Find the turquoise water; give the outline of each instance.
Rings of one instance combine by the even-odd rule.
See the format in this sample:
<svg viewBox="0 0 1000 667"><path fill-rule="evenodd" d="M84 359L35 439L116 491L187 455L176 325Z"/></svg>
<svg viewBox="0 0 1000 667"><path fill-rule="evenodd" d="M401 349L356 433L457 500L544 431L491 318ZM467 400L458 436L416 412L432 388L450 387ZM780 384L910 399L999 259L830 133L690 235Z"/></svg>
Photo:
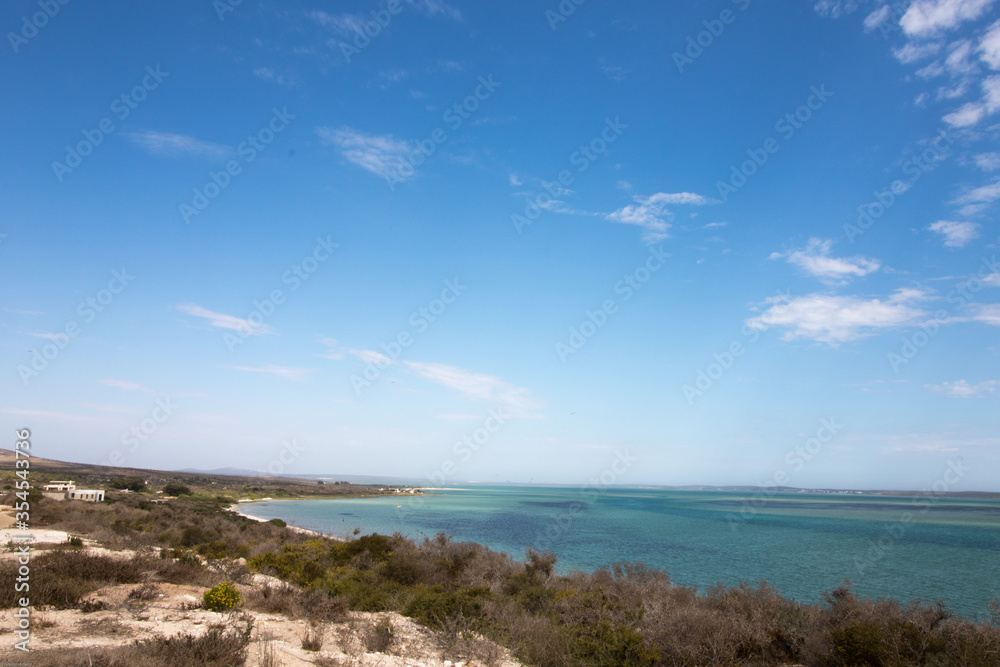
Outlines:
<svg viewBox="0 0 1000 667"><path fill-rule="evenodd" d="M477 542L521 559L528 547L551 550L559 557L559 571L592 570L620 561L636 561L667 571L675 583L702 588L721 582L731 586L743 581L767 581L785 595L804 602L822 602L822 594L850 578L860 596L929 601L943 600L956 613L979 620L988 618L988 599L1000 596L1000 500L797 493L753 494L737 492L618 489L586 492L576 488L516 487L466 487L439 491L432 495L358 499L275 501L242 506L245 511L261 518L280 518L292 524L344 537L357 527L364 533L402 533L415 539L444 532L457 540Z"/></svg>

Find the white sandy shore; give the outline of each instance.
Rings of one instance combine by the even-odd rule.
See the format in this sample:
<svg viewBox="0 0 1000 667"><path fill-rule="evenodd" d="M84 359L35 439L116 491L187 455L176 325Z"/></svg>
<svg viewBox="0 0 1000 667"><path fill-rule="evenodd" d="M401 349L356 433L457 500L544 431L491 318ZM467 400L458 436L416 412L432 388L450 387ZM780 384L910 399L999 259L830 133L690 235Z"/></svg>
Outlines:
<svg viewBox="0 0 1000 667"><path fill-rule="evenodd" d="M343 538L322 532L295 526L286 522L286 527L290 530L302 534L340 541L347 541ZM238 515L257 522L265 523L271 520L251 515L244 512L239 509L239 504L235 504L226 509Z"/></svg>

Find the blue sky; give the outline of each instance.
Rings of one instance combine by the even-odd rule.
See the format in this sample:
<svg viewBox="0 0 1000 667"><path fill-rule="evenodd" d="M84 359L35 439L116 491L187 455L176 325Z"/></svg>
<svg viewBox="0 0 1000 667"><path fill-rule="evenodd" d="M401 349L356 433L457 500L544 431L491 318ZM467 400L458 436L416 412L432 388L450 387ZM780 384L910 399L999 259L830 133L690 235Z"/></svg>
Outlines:
<svg viewBox="0 0 1000 667"><path fill-rule="evenodd" d="M166 469L234 467L281 472L410 476L445 481L666 484L757 484L773 481L804 487L999 489L1000 289L995 215L1000 194L1000 1L962 0L681 3L463 3L453 0L324 3L227 0L115 6L19 0L3 7L0 269L2 276L0 419L7 433L29 426L38 456Z"/></svg>

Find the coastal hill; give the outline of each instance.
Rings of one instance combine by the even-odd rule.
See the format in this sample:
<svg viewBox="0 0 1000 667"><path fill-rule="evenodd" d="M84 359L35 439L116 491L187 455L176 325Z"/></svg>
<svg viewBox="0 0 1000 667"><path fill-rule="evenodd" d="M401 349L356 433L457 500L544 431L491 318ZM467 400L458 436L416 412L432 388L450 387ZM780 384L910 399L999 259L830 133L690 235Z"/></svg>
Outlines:
<svg viewBox="0 0 1000 667"><path fill-rule="evenodd" d="M1000 603L991 602L992 620L978 623L955 616L942 605L859 598L847 584L827 592L823 605L804 604L783 596L765 582L697 589L674 584L667 573L636 563L615 563L594 572L557 573L555 555L529 550L518 559L474 543L456 543L443 533L417 543L400 535L352 534L340 539L292 528L280 520L256 521L231 510L239 499L251 497L309 498L393 493L392 489L281 478L140 470L32 459L28 500L16 497L13 454L0 451L0 500L10 518L13 503L29 503L30 527L40 531L23 565L24 553L14 541L0 555L0 633L10 641L0 648L0 661L46 667L356 667L382 665L396 667L672 667L676 665L716 667L960 665L994 667L1000 663ZM47 480L61 478L109 489L104 502L54 500L36 490ZM14 631L29 629L31 656L12 648ZM15 592L19 576L31 578L28 594Z"/></svg>

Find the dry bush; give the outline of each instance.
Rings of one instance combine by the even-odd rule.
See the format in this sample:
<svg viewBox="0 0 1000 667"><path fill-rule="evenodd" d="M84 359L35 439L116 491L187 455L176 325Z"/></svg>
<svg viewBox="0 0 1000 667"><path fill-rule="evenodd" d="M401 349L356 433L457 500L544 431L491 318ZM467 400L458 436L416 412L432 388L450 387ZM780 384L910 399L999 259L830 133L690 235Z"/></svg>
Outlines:
<svg viewBox="0 0 1000 667"><path fill-rule="evenodd" d="M257 637L255 644L255 653L258 667L278 667L279 663L274 644L274 638L271 633L258 630Z"/></svg>
<svg viewBox="0 0 1000 667"><path fill-rule="evenodd" d="M325 625L321 624L312 623L306 628L301 640L301 648L308 651L317 652L321 650L324 642Z"/></svg>
<svg viewBox="0 0 1000 667"><path fill-rule="evenodd" d="M397 642L396 632L395 627L390 618L383 617L374 622L370 622L361 632L361 640L367 650L371 652L386 653L390 652Z"/></svg>
<svg viewBox="0 0 1000 667"><path fill-rule="evenodd" d="M319 622L340 622L346 619L349 609L348 604L343 598L332 596L321 590L303 591L290 585L275 585L268 584L261 586L256 586L248 590L244 597L246 608L271 614L280 614L290 618L302 618Z"/></svg>

